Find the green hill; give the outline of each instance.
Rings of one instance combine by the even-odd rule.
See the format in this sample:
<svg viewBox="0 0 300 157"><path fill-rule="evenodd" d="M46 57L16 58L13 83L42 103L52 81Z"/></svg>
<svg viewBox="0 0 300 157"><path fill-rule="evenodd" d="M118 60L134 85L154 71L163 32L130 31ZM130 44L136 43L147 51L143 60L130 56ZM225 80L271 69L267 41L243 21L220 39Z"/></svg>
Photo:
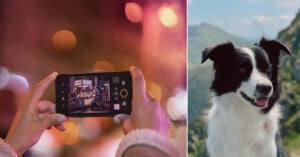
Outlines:
<svg viewBox="0 0 300 157"><path fill-rule="evenodd" d="M217 27L213 25L205 23L199 24L201 25L188 26L188 62L190 67L194 66L195 64L199 64L201 60L202 56L201 52L205 47L213 45L219 43L231 41L235 44L239 46L247 45L252 44L247 41L246 40L228 33L220 28Z"/></svg>
<svg viewBox="0 0 300 157"><path fill-rule="evenodd" d="M293 53L292 57L285 55L281 55L281 64L280 68L282 69L280 74L282 82L282 93L280 103L283 109L283 118L281 122L282 129L281 130L282 135L284 144L287 148L290 154L294 154L300 156L300 10L292 22L290 26L278 33L278 39L286 43Z"/></svg>

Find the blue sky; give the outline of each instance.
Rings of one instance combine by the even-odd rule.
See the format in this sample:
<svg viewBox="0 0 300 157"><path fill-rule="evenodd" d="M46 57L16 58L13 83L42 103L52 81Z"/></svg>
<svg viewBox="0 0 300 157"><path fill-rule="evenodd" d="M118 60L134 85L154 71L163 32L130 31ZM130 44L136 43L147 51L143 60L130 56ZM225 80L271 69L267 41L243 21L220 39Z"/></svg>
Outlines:
<svg viewBox="0 0 300 157"><path fill-rule="evenodd" d="M188 25L197 25L203 22L213 24L221 28L230 33L243 37L247 39L254 40L259 39L262 35L269 38L276 38L279 31L288 26L293 18L294 18L300 7L300 0L188 0Z"/></svg>

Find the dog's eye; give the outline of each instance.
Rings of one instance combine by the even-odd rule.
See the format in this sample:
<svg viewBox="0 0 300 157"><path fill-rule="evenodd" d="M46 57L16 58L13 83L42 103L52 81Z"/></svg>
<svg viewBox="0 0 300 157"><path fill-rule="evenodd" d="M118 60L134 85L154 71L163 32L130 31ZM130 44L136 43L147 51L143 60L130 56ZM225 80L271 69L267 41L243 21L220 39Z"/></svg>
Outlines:
<svg viewBox="0 0 300 157"><path fill-rule="evenodd" d="M245 74L249 74L247 73L251 72L252 69L251 64L252 63L247 62L242 64L241 63L240 69L240 73L244 75Z"/></svg>
<svg viewBox="0 0 300 157"><path fill-rule="evenodd" d="M239 70L243 73L244 73L248 70L244 67L243 67Z"/></svg>

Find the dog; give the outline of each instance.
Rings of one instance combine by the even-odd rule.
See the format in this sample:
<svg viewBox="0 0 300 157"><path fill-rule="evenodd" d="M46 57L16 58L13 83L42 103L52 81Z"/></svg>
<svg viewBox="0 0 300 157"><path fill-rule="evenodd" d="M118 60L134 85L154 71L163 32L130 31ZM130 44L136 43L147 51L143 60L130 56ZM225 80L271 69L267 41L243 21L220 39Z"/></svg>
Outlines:
<svg viewBox="0 0 300 157"><path fill-rule="evenodd" d="M263 37L258 44L252 46L246 47L235 48L231 42L220 44L209 48L205 48L202 53L202 64L208 59L212 59L215 72L211 88L213 94L212 99L213 105L208 114L208 137L206 143L207 152L210 157L286 157L287 155L282 145L279 130L279 126L278 122L281 116L279 105L274 102L279 98L280 88L278 78L278 68L280 51L285 51L287 54L292 55L290 51L285 44L277 40L269 40Z"/></svg>

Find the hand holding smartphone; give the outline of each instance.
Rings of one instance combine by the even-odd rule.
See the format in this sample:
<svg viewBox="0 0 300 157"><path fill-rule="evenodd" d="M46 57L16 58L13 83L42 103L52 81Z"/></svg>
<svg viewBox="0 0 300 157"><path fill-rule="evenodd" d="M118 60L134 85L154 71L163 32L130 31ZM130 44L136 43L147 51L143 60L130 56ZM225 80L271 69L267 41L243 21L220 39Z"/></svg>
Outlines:
<svg viewBox="0 0 300 157"><path fill-rule="evenodd" d="M132 80L131 75L128 70L124 72L112 72L96 73L74 74L62 74L58 75L55 81L56 103L56 112L61 113L67 116L72 117L111 117L117 114L131 114L132 92Z"/></svg>

